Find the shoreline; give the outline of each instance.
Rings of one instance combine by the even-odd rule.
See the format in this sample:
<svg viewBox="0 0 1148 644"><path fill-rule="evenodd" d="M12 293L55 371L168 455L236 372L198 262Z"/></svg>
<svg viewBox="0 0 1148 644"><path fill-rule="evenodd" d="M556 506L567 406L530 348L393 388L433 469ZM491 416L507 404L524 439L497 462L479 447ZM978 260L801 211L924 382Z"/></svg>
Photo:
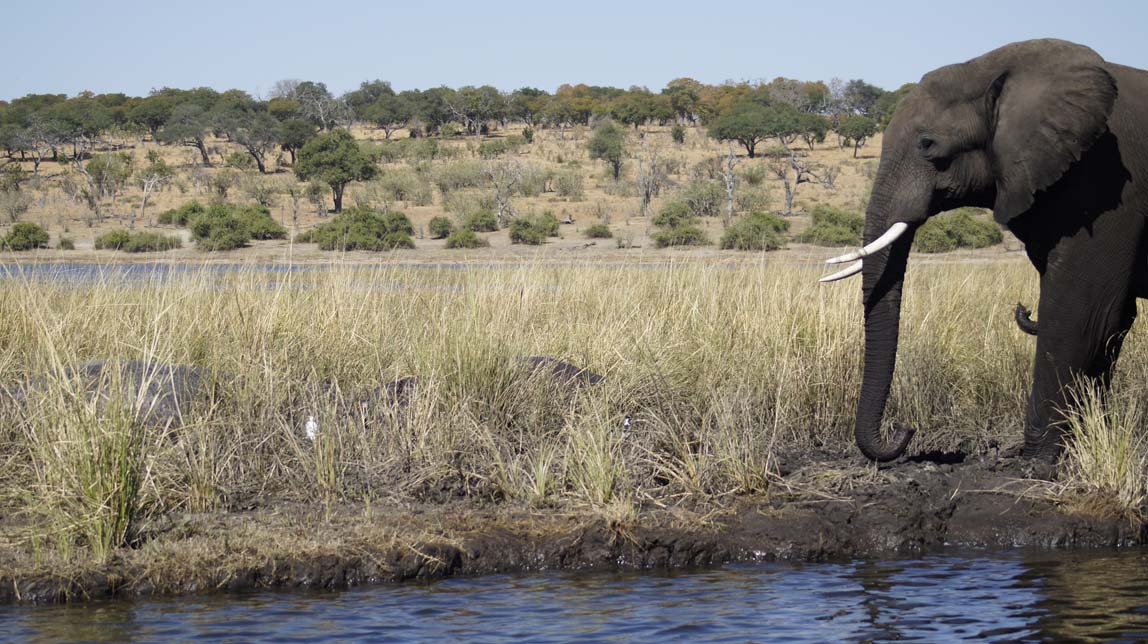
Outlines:
<svg viewBox="0 0 1148 644"><path fill-rule="evenodd" d="M103 564L43 561L15 547L0 548L0 603L37 603L295 588L339 590L363 585L435 580L448 577L564 570L664 569L783 560L812 562L921 553L953 548L1004 549L1078 549L1131 547L1145 542L1145 528L1124 518L1081 512L1042 498L1044 482L1024 478L1026 463L989 454L952 464L950 455L904 462L878 470L851 457L805 464L780 479L768 495L741 498L722 506L646 508L635 517L612 517L607 509L505 507L464 501L441 504L338 504L274 503L240 512L163 516L139 528L136 549L120 548ZM842 479L848 493L801 492L803 479L839 470L849 472Z"/></svg>

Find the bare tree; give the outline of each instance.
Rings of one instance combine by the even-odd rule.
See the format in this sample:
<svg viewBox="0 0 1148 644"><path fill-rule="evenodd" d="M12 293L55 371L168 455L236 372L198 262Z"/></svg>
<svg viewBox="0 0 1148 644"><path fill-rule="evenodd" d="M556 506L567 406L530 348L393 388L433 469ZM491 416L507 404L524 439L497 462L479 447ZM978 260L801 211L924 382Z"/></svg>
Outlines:
<svg viewBox="0 0 1148 644"><path fill-rule="evenodd" d="M657 196L668 181L668 175L664 162L659 160L660 148L657 144L648 144L646 139L643 139L638 157L637 180L637 186L640 199L640 212L642 216L647 216L652 199Z"/></svg>
<svg viewBox="0 0 1148 644"><path fill-rule="evenodd" d="M731 224L734 216L735 206L735 198L734 194L738 178L735 169L739 161L733 147L733 143L729 142L728 151L725 157L721 174L724 180L727 195L726 214L723 223L726 228Z"/></svg>
<svg viewBox="0 0 1148 644"><path fill-rule="evenodd" d="M298 79L282 79L275 82L269 94L269 98L281 98L292 99L294 98L298 87L302 81Z"/></svg>
<svg viewBox="0 0 1148 644"><path fill-rule="evenodd" d="M517 213L510 202L510 198L523 177L523 168L517 159L507 161L489 162L483 165L483 172L491 184L495 192L498 227L503 228L508 218L517 218Z"/></svg>
<svg viewBox="0 0 1148 644"><path fill-rule="evenodd" d="M776 159L769 164L770 171L782 182L785 192L785 208L782 215L793 215L793 202L798 186L804 183L816 183L827 188L832 188L837 176L837 170L829 170L830 176L827 180L825 169L815 165L811 165L807 159L795 149L786 147L787 155Z"/></svg>
<svg viewBox="0 0 1148 644"><path fill-rule="evenodd" d="M139 213L139 218L144 219L149 198L154 191L167 185L173 179L173 173L171 169L162 159L155 155L148 166L142 169L137 173L136 182L143 192ZM130 228L134 230L135 222L135 216L130 220Z"/></svg>

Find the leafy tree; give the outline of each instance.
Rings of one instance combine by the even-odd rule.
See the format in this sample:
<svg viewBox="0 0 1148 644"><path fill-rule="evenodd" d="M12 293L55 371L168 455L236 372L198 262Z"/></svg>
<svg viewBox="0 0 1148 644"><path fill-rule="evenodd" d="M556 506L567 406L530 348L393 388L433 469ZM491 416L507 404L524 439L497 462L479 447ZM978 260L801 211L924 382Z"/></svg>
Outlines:
<svg viewBox="0 0 1148 644"><path fill-rule="evenodd" d="M903 98L918 85L915 83L907 83L896 90L892 92L887 92L881 95L874 104L873 111L873 116L878 122L880 128L883 129L888 125L897 107Z"/></svg>
<svg viewBox="0 0 1148 644"><path fill-rule="evenodd" d="M381 96L373 102L362 107L357 113L361 119L370 123L383 130L386 139L390 139L394 131L406 125L414 115L414 110L405 97L390 93Z"/></svg>
<svg viewBox="0 0 1148 644"><path fill-rule="evenodd" d="M265 112L254 113L248 112L237 115L230 125L229 132L232 140L244 148L255 162L260 172L266 175L266 154L283 141L283 131L279 123L269 114Z"/></svg>
<svg viewBox="0 0 1148 644"><path fill-rule="evenodd" d="M302 119L294 118L283 122L280 127L281 145L282 149L290 154L292 166L295 164L297 152L310 140L317 134L317 127L309 121Z"/></svg>
<svg viewBox="0 0 1148 644"><path fill-rule="evenodd" d="M348 131L340 129L314 137L301 149L294 169L297 176L304 181L315 180L329 185L332 189L335 213L341 212L344 189L349 182L369 180L377 174L377 167L362 150Z"/></svg>
<svg viewBox="0 0 1148 644"><path fill-rule="evenodd" d="M508 113L510 117L520 120L529 126L537 125L551 98L549 93L539 89L528 87L523 87L511 93L509 100Z"/></svg>
<svg viewBox="0 0 1148 644"><path fill-rule="evenodd" d="M161 142L169 143L193 147L200 152L203 165L208 168L212 166L207 150L206 143L209 127L209 118L205 109L195 103L183 103L174 108L171 116L160 131L158 137Z"/></svg>
<svg viewBox="0 0 1148 644"><path fill-rule="evenodd" d="M625 136L622 130L608 120L597 126L587 145L590 158L603 160L609 163L612 169L614 179L617 181L620 177L625 149Z"/></svg>
<svg viewBox="0 0 1148 644"><path fill-rule="evenodd" d="M819 114L811 113L801 113L799 117L798 126L802 138L810 150L813 150L815 143L824 143L829 127L829 123L827 119Z"/></svg>
<svg viewBox="0 0 1148 644"><path fill-rule="evenodd" d="M877 132L877 122L868 117L859 115L850 115L841 119L840 125L838 127L838 132L847 142L851 142L853 146L853 157L856 158L858 150L865 145L866 140Z"/></svg>
<svg viewBox="0 0 1148 644"><path fill-rule="evenodd" d="M670 81L661 93L669 98L671 108L678 118L692 123L696 121L700 106L702 101L703 85L699 82L691 78L681 78Z"/></svg>
<svg viewBox="0 0 1148 644"><path fill-rule="evenodd" d="M852 113L870 117L874 115L874 108L878 100L886 91L881 88L867 83L860 79L855 79L848 82L845 87L843 93L846 109Z"/></svg>
<svg viewBox="0 0 1148 644"><path fill-rule="evenodd" d="M684 127L680 125L674 125L671 131L671 137L674 142L678 144L684 144L686 136L686 131Z"/></svg>
<svg viewBox="0 0 1148 644"><path fill-rule="evenodd" d="M709 124L708 131L710 136L722 141L736 141L745 147L749 158L755 158L757 144L770 136L768 121L770 116L766 107L754 102L744 101L728 111L722 112Z"/></svg>
<svg viewBox="0 0 1148 644"><path fill-rule="evenodd" d="M154 140L158 133L170 118L176 106L176 99L170 95L154 94L143 99L130 110L128 118L132 122L147 128Z"/></svg>
<svg viewBox="0 0 1148 644"><path fill-rule="evenodd" d="M269 114L281 122L302 118L301 106L298 101L291 98L283 97L276 97L270 99L267 103L266 108Z"/></svg>

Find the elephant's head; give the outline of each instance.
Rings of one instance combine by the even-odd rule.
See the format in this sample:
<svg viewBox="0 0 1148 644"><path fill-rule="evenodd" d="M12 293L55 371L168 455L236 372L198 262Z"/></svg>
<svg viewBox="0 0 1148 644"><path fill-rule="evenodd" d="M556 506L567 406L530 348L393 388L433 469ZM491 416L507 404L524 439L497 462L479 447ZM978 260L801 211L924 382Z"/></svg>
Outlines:
<svg viewBox="0 0 1148 644"><path fill-rule="evenodd" d="M928 74L900 104L885 132L880 163L866 215L863 249L829 261L855 263L822 281L862 274L865 321L865 346L863 380L856 418L856 438L861 451L873 461L887 461L900 457L912 436L913 430L899 426L890 440L883 439L880 426L893 375L898 340L901 293L909 252L916 229L930 216L962 205L993 208L996 220L1004 226L1030 209L1038 192L1049 188L1105 131L1117 90L1099 55L1085 47L1058 40L1035 40L1008 45L966 63L943 67Z"/></svg>

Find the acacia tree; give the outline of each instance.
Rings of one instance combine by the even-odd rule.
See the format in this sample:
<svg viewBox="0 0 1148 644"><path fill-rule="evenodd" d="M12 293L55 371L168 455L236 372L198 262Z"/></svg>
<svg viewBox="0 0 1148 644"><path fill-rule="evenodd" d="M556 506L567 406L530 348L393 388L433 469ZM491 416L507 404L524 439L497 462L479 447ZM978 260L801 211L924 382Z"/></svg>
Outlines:
<svg viewBox="0 0 1148 644"><path fill-rule="evenodd" d="M281 123L281 148L290 154L292 166L295 164L297 152L312 138L316 135L317 129L315 125L309 121L302 119L290 119Z"/></svg>
<svg viewBox="0 0 1148 644"><path fill-rule="evenodd" d="M207 167L212 167L206 144L206 139L209 128L209 120L207 112L199 105L192 103L184 103L174 108L170 117L160 132L158 137L161 142L169 143L193 147L200 152L203 165Z"/></svg>
<svg viewBox="0 0 1148 644"><path fill-rule="evenodd" d="M856 115L843 117L838 127L838 132L844 141L853 145L853 158L857 157L858 150L865 145L867 139L875 134L877 130L877 124L875 120L864 116Z"/></svg>
<svg viewBox="0 0 1148 644"><path fill-rule="evenodd" d="M375 101L362 107L359 111L360 118L383 130L386 139L389 139L394 131L406 125L409 120L414 116L414 111L406 97L391 93L382 95Z"/></svg>
<svg viewBox="0 0 1148 644"><path fill-rule="evenodd" d="M600 159L608 162L612 169L614 181L619 180L625 148L625 136L622 130L608 120L595 127L593 135L586 145L591 159Z"/></svg>
<svg viewBox="0 0 1148 644"><path fill-rule="evenodd" d="M745 147L749 158L755 158L757 145L771 135L768 125L770 115L767 108L755 102L743 101L726 111L719 114L709 126L708 131L710 136L722 141L736 141Z"/></svg>
<svg viewBox="0 0 1148 644"><path fill-rule="evenodd" d="M244 113L231 122L229 133L232 140L243 147L255 161L260 172L266 175L266 154L283 141L283 135L281 126L272 116L264 112Z"/></svg>
<svg viewBox="0 0 1148 644"><path fill-rule="evenodd" d="M330 186L332 190L335 213L341 213L344 190L347 184L353 181L363 181L371 179L377 174L378 168L362 150L348 130L339 129L331 132L317 135L302 147L294 167L295 173L301 180L308 181L312 180L324 183Z"/></svg>

